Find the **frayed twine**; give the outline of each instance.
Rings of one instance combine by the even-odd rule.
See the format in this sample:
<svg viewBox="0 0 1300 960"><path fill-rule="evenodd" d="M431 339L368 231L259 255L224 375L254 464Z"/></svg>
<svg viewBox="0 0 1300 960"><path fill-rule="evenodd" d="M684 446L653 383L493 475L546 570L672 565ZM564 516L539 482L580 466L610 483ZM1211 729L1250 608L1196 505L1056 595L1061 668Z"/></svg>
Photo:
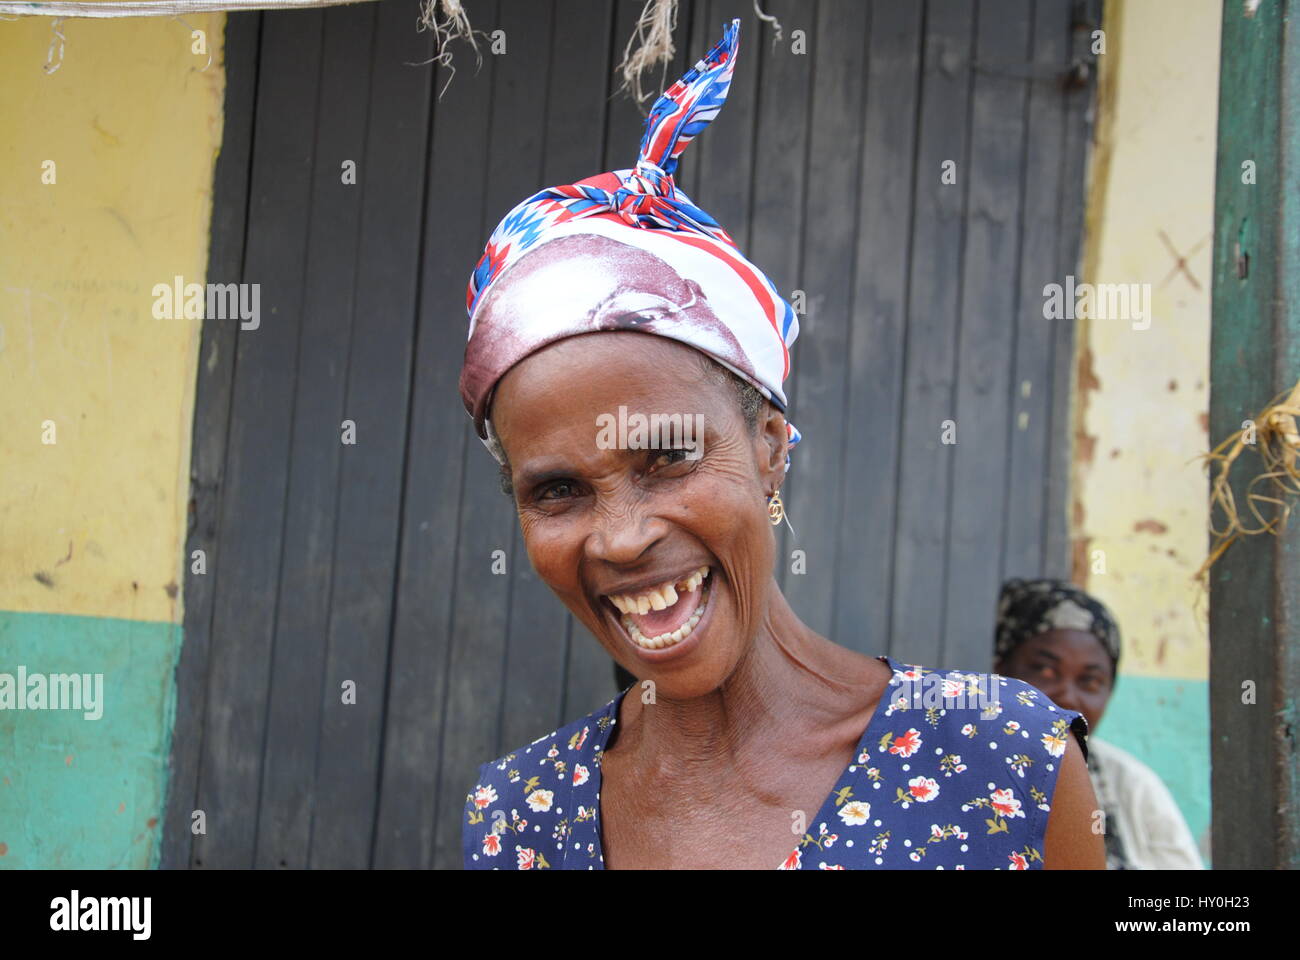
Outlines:
<svg viewBox="0 0 1300 960"><path fill-rule="evenodd" d="M1207 576L1212 566L1234 542L1243 537L1267 533L1277 535L1285 530L1292 506L1289 500L1300 495L1300 469L1296 466L1300 453L1300 430L1296 427L1300 413L1300 384L1299 380L1290 391L1281 393L1253 420L1253 425L1238 430L1202 457L1208 469L1219 466L1211 487L1209 529L1214 538L1214 547L1194 577L1204 586L1208 586ZM1262 462L1262 470L1247 483L1245 490L1248 508L1258 525L1250 526L1239 514L1229 479L1230 470L1247 449L1255 450ZM1226 518L1226 526L1220 528L1215 521L1216 507ZM1248 443L1245 439L1250 428L1255 430L1255 443ZM1261 504L1269 514L1261 513Z"/></svg>
<svg viewBox="0 0 1300 960"><path fill-rule="evenodd" d="M439 99L444 94L455 73L449 44L458 39L468 40L475 53L477 64L481 68L482 55L461 0L423 0L417 30L427 30L433 33L436 52L432 58L424 63L436 62L448 71L447 80L439 94Z"/></svg>
<svg viewBox="0 0 1300 960"><path fill-rule="evenodd" d="M651 95L643 88L643 75L657 65L661 65L661 79L658 86L661 90L665 85L666 71L677 51L672 40L677 21L678 0L647 0L638 19L635 30L625 48L623 58L615 72L623 77L618 92L627 92L639 107ZM761 21L772 24L774 31L773 46L783 38L782 26L775 16L766 13L759 7L759 0L753 0L754 12Z"/></svg>

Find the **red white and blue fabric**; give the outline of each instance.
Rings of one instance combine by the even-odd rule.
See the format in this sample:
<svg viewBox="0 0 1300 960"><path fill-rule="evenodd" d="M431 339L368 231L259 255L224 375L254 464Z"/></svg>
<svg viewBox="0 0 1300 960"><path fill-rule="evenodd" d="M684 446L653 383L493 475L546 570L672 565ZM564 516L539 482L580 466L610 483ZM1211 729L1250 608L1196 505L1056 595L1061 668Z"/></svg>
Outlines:
<svg viewBox="0 0 1300 960"><path fill-rule="evenodd" d="M700 342L691 344L747 380L784 413L788 402L781 386L789 372L789 349L798 335L797 315L766 274L744 257L727 231L674 184L681 153L718 113L727 97L735 68L740 20L728 24L722 37L698 63L659 97L648 115L635 168L613 171L537 192L513 208L496 226L469 281L466 302L470 323L465 366L461 379L461 395L482 439L492 433L488 411L495 382L526 355L558 339L589 331L580 325L523 330L522 345L505 353L491 336L475 340L486 294L520 259L550 241L575 234L598 234L646 251L667 262L679 276L699 284L711 308L739 343L739 355L723 357ZM786 423L791 446L800 441L799 431ZM672 337L691 343L679 330Z"/></svg>

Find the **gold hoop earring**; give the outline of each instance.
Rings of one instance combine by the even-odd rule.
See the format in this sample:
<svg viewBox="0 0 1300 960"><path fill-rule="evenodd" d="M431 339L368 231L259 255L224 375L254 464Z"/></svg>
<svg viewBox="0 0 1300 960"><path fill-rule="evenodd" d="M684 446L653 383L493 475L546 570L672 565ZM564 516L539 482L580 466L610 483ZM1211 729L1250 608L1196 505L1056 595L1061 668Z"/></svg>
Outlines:
<svg viewBox="0 0 1300 960"><path fill-rule="evenodd" d="M783 502L780 496L778 487L768 499L768 513L770 522L774 526L779 525L785 518L785 510Z"/></svg>

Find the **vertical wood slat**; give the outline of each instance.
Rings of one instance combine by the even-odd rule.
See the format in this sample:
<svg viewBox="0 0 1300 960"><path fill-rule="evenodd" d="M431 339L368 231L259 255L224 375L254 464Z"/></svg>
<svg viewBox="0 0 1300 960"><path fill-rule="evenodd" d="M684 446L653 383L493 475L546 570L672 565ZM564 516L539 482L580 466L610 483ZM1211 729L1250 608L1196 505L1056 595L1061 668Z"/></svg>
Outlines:
<svg viewBox="0 0 1300 960"><path fill-rule="evenodd" d="M341 466L340 422L347 416L347 358L354 327L354 295L363 189L343 184L341 165L346 158L358 163L358 185L367 179L363 139L370 85L370 50L376 8L366 5L326 13L321 59L335 66L321 72L319 100L313 105L316 125L302 325L297 345L296 375L283 548L279 576L283 598L320 597L323 603L280 602L276 614L258 818L256 866L302 868L309 864L311 821L318 794L316 763L323 704L320 693L325 677ZM355 43L367 52L362 58L347 54Z"/></svg>
<svg viewBox="0 0 1300 960"><path fill-rule="evenodd" d="M348 359L346 417L356 423L356 444L344 447L340 472L328 646L316 775L319 792L314 810L310 864L317 867L358 867L370 864L373 821L379 787L387 669L400 523L419 265L432 71L408 67L432 56L431 36L411 29L415 3L378 4L362 178L363 202L359 238L362 255L357 265L353 332ZM355 703L343 703L342 686L355 683ZM321 158L324 165L337 167L336 160Z"/></svg>
<svg viewBox="0 0 1300 960"><path fill-rule="evenodd" d="M469 3L476 28L506 30L507 56L457 49L455 79L437 101L448 71L424 66L411 0L384 11L372 70L363 31L347 40L347 8L329 12L287 73L279 62L302 44L307 14L270 14L266 57L279 73L258 77L248 230L219 218L213 229L247 243L248 281L275 276L263 295L264 330L243 334L237 365L215 367L196 415L196 478L227 476L219 507L195 505L217 536L214 578L191 589L198 623L183 656L178 735L206 735L196 802L182 775L168 815L171 864L184 862L189 809L207 803L223 845L196 843L194 859L218 865L458 866L461 803L477 765L605 702L614 692L608 657L529 569L513 510L458 401L465 279L492 224L537 187L632 164L643 120L612 74L642 3ZM966 2L767 4L786 30L778 50L746 0L683 3L669 80L697 59L732 15L744 18L741 59L727 110L685 157L680 181L785 291L807 290L809 311L793 353L792 419L807 432L785 490L799 535L778 557L788 595L812 626L855 649L973 667L992 625L979 622L997 563L970 574L948 549L1006 542L1006 572L1066 546L1023 502L1064 502L1058 456L1069 438L1054 429L1025 445L1015 429L1021 373L1051 383L1052 408L1035 425L1060 416L1061 332L1029 329L1037 272L1063 272L1049 251L1059 223L1079 206L1083 169L1073 151L1084 97L1064 98L1048 81L989 79L971 72L976 8ZM1024 59L1031 24L1042 62L1062 64L1066 2L982 7L983 57ZM366 142L356 193L330 200L345 144ZM958 419L960 443L1010 454L1008 465L938 446L940 420ZM953 598L946 645L935 599L949 567ZM340 449L336 422L345 414L358 422L358 446ZM197 431L221 434L228 404L232 426L224 460ZM953 478L1001 476L973 493L947 492ZM788 549L808 550L809 574L788 574ZM958 160L958 187L939 184L941 159ZM358 680L358 706L339 704L341 680ZM975 361L995 385L991 396L969 379ZM492 549L507 552L508 575L491 576ZM793 30L805 30L808 54L790 52ZM338 348L342 317L351 315L350 347ZM987 210L996 226L972 226L971 211ZM972 437L960 423L987 421Z"/></svg>
<svg viewBox="0 0 1300 960"><path fill-rule="evenodd" d="M938 662L977 670L990 663L1007 484L1009 394L1016 333L1016 305L1025 124L1026 82L1011 74L1012 66L1030 60L1030 6L1027 0L982 0L978 8L971 99L969 161L957 171L959 180L968 180L963 249L954 415L957 425L957 444L943 451L951 460L950 509L943 608L948 611Z"/></svg>
<svg viewBox="0 0 1300 960"><path fill-rule="evenodd" d="M765 271L779 290L786 293L801 288L806 217L805 205L813 81L818 54L816 20L819 3L802 3L797 0L786 0L763 8L783 24L784 42L772 44L769 31L762 31L760 42L754 44L759 74L750 194L750 218L746 256ZM789 528L784 525L776 529L777 552L776 577L783 589L788 584L790 547ZM792 468L781 488L782 497L793 518L800 515L802 475ZM784 383L792 422L799 424L799 381L793 376ZM806 43L802 54L794 45L795 31L802 31ZM813 610L800 613L819 620Z"/></svg>
<svg viewBox="0 0 1300 960"><path fill-rule="evenodd" d="M924 5L873 0L870 10L864 125L860 170L860 204L856 237L851 339L847 345L850 370L848 407L843 439L845 491L840 514L834 640L872 654L894 653L890 625L894 575L893 548L896 524L895 491L904 437L900 427L912 228L910 215L914 188Z"/></svg>
<svg viewBox="0 0 1300 960"><path fill-rule="evenodd" d="M961 0L930 0L926 8L919 129L913 214L913 243L910 267L904 401L900 428L904 444L896 494L898 521L894 550L893 647L909 661L939 665L944 627L945 557L948 540L953 445L941 444L942 423L959 419L954 397L965 203L970 180L968 170L970 63L975 7ZM956 184L942 183L943 163L956 163ZM971 436L965 442L979 443L982 438Z"/></svg>
<svg viewBox="0 0 1300 960"><path fill-rule="evenodd" d="M1003 578L1043 569L1046 544L1046 508L1049 491L1053 378L1054 321L1043 317L1043 287L1049 283L1066 281L1056 255L1057 199L1062 189L1063 111L1059 108L1063 94L1059 83L1045 79L1029 84L1024 173L1024 203L1021 211L1018 300L1011 386L1010 435L1003 550L999 569ZM1058 4L1031 7L1033 35L1028 59L1045 74L1069 58L1069 8Z"/></svg>
<svg viewBox="0 0 1300 960"><path fill-rule="evenodd" d="M193 838L193 866L247 868L254 864L257 823L255 812L263 759L288 473L297 346L303 304L315 116L321 49L323 13L314 11L264 14L243 281L260 284L260 328L240 331L237 343L219 535L214 564L216 580L203 743L196 806L206 812L207 834Z"/></svg>
<svg viewBox="0 0 1300 960"><path fill-rule="evenodd" d="M851 301L854 281L858 175L862 136L863 71L862 40L867 33L867 6L822 2L807 11L808 21L794 21L807 31L809 53L800 55L810 76L807 156L798 160L806 169L805 229L801 246L802 265L796 284L807 296L807 310L792 355L792 419L807 438L794 449L790 474L782 486L797 536L787 534L777 560L786 596L805 623L822 635L831 635L841 564L857 567L857 556L838 556L840 519L846 484L843 468L845 435L850 414L846 407L854 315ZM862 647L861 636L842 638L846 646ZM794 549L802 550L799 568L791 562Z"/></svg>
<svg viewBox="0 0 1300 960"><path fill-rule="evenodd" d="M172 731L172 751L161 865L165 869L188 867L191 858L192 814L197 807L197 791L206 701L209 658L213 644L211 630L216 592L216 548L218 543L226 448L232 399L233 368L238 321L204 322L197 377L191 460L191 497L185 557L184 602L184 639L176 674L178 707ZM258 63L262 14L227 15L224 49L226 76L223 138L214 173L212 221L207 281L218 283L241 282L245 249L252 143L258 80ZM195 574L192 561L195 551L203 551L205 572Z"/></svg>
<svg viewBox="0 0 1300 960"><path fill-rule="evenodd" d="M486 452L468 428L457 390L465 319L461 304L468 271L481 249L486 224L485 198L489 180L489 134L497 59L486 54L480 68L462 47L452 67L435 72L432 141L426 168L425 235L406 470L403 521L389 677L383 768L373 862L375 867L414 868L460 865L458 819L468 776L463 767L486 760L491 740L475 740L472 750L455 754L460 763L444 762L446 741L477 734L448 710L453 688L461 682L451 668L460 587L459 572L461 500L467 481L496 487ZM496 1L468 8L474 22L490 32L499 21ZM482 577L484 556L478 544L474 576ZM488 700L495 716L496 692ZM467 478L469 464L476 469L473 480Z"/></svg>

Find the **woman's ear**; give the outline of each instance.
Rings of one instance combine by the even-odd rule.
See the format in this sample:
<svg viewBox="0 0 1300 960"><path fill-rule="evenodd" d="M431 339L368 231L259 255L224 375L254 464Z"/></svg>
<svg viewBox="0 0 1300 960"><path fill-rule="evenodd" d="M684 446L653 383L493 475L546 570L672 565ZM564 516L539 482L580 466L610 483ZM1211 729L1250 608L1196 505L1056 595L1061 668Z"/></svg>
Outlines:
<svg viewBox="0 0 1300 960"><path fill-rule="evenodd" d="M765 402L760 412L759 435L759 444L761 460L760 466L763 482L769 492L779 488L785 477L785 465L788 453L789 437L784 415L769 402Z"/></svg>

